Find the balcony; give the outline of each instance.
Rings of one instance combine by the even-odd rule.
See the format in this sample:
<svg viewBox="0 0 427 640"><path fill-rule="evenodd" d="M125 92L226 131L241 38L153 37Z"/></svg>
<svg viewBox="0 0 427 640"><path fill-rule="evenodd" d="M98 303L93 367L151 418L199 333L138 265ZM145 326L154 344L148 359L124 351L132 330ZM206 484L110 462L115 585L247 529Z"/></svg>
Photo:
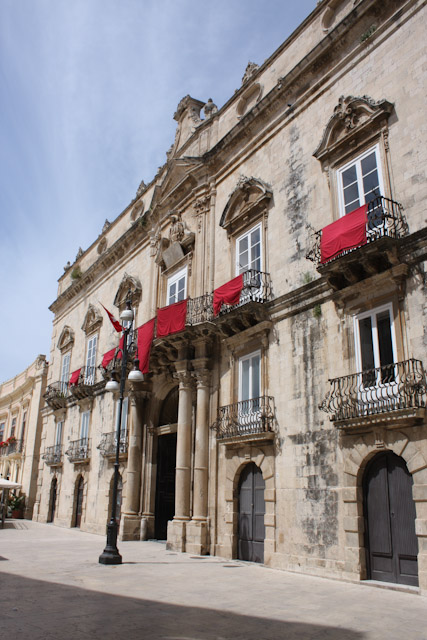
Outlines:
<svg viewBox="0 0 427 640"><path fill-rule="evenodd" d="M67 402L67 398L69 395L69 391L68 382L58 381L48 386L46 391L43 397L50 408L54 410L61 409L65 407Z"/></svg>
<svg viewBox="0 0 427 640"><path fill-rule="evenodd" d="M390 428L414 425L422 421L425 415L427 384L426 375L421 361L412 359L330 380L331 390L319 408L324 411L331 414L330 419L334 422L336 427L346 429L359 429L381 424Z"/></svg>
<svg viewBox="0 0 427 640"><path fill-rule="evenodd" d="M23 441L17 439L13 436L10 436L7 440L0 443L0 456L5 457L16 458L21 456L23 449Z"/></svg>
<svg viewBox="0 0 427 640"><path fill-rule="evenodd" d="M271 440L274 438L274 402L272 397L266 396L262 396L254 399L242 401L229 405L220 408L218 419L212 428L217 431L217 439L222 441L225 444Z"/></svg>
<svg viewBox="0 0 427 640"><path fill-rule="evenodd" d="M53 467L62 465L62 456L63 458L62 449L62 445L55 445L47 447L43 456L45 463L49 466Z"/></svg>
<svg viewBox="0 0 427 640"><path fill-rule="evenodd" d="M318 272L326 278L330 286L335 290L339 290L399 264L399 260L397 248L398 240L408 234L408 227L402 212L402 205L388 198L378 196L367 205L367 220L365 226L366 240L350 249L344 250L330 258L322 259L321 248L322 230L314 233L314 239L311 247L305 257L316 264Z"/></svg>
<svg viewBox="0 0 427 640"><path fill-rule="evenodd" d="M94 392L95 381L96 377L96 367L82 367L79 374L78 378L75 383L70 383L69 387L72 397L77 400L81 400L88 397L92 396Z"/></svg>
<svg viewBox="0 0 427 640"><path fill-rule="evenodd" d="M89 461L90 455L90 440L87 438L81 438L81 439L70 442L69 447L65 453L67 456L70 462L77 463L84 463Z"/></svg>
<svg viewBox="0 0 427 640"><path fill-rule="evenodd" d="M99 449L102 456L108 458L112 459L116 457L117 441L116 432L110 432L102 435L101 441L97 448ZM127 432L125 432L120 434L119 447L119 457L123 458L127 456L128 448L128 436Z"/></svg>

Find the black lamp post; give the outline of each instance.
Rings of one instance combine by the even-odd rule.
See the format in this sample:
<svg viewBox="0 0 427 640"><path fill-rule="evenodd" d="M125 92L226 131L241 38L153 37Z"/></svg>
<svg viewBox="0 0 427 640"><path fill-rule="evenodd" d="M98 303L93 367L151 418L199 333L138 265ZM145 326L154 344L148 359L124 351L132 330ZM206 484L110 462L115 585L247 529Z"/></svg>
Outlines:
<svg viewBox="0 0 427 640"><path fill-rule="evenodd" d="M105 389L109 391L115 391L120 390L118 410L118 415L116 431L116 445L111 516L107 528L107 537L106 546L99 558L99 563L104 564L113 565L122 563L122 557L119 552L117 547L118 525L116 518L117 499L117 495L119 475L119 465L120 443L122 416L122 411L127 369L129 335L132 329L132 323L134 315L131 306L131 299L126 300L126 309L121 313L120 317L122 324L126 322L128 326L124 328L123 335L122 361L120 379L120 385L114 377L107 383ZM133 381L143 381L143 374L139 371L137 359L135 362L135 369L129 374L129 379Z"/></svg>

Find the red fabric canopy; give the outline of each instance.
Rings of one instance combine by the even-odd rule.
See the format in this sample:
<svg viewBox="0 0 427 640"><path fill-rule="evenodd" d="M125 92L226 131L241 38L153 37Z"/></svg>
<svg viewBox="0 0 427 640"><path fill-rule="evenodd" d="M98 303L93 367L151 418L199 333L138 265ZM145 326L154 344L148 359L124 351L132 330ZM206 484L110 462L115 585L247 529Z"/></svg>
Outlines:
<svg viewBox="0 0 427 640"><path fill-rule="evenodd" d="M187 299L162 308L157 310L157 337L162 337L181 331L185 328L187 309Z"/></svg>
<svg viewBox="0 0 427 640"><path fill-rule="evenodd" d="M214 316L218 315L223 304L234 305L239 303L240 299L240 295L243 288L243 274L241 274L215 290L214 289L213 302Z"/></svg>
<svg viewBox="0 0 427 640"><path fill-rule="evenodd" d="M112 349L104 354L101 365L102 367L107 368L108 364L111 362L114 357L116 350L114 347L113 349Z"/></svg>
<svg viewBox="0 0 427 640"><path fill-rule="evenodd" d="M69 383L70 385L74 385L77 384L80 375L81 369L80 367L79 369L75 371L71 374Z"/></svg>
<svg viewBox="0 0 427 640"><path fill-rule="evenodd" d="M366 244L367 240L366 234L367 212L367 204L365 204L327 226L323 228L320 245L321 249L321 263L324 264L344 251Z"/></svg>
<svg viewBox="0 0 427 640"><path fill-rule="evenodd" d="M137 330L137 350L139 362L139 369L144 374L149 372L149 368L150 351L154 333L155 317L141 326Z"/></svg>

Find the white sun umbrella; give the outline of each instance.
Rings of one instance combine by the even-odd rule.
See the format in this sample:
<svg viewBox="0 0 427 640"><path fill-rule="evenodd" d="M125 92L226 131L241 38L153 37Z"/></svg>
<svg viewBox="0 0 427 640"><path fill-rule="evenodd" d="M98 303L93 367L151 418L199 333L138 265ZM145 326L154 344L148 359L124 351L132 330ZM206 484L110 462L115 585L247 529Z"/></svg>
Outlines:
<svg viewBox="0 0 427 640"><path fill-rule="evenodd" d="M22 485L18 483L10 481L6 479L2 478L0 478L0 489L13 489L20 488Z"/></svg>

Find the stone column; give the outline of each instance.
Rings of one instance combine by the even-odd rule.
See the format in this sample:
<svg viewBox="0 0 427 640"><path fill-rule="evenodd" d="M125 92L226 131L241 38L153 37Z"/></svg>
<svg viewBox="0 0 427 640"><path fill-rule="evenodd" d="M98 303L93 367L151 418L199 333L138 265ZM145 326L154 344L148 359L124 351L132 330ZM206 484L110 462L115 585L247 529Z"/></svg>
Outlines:
<svg viewBox="0 0 427 640"><path fill-rule="evenodd" d="M123 540L140 540L141 517L139 513L140 503L141 479L142 441L143 412L145 401L147 397L147 392L138 388L139 383L134 384L129 396L131 404L131 428L129 433L128 448L128 457L126 475L126 497L124 503L121 524L120 538Z"/></svg>
<svg viewBox="0 0 427 640"><path fill-rule="evenodd" d="M175 515L173 520L168 523L167 548L185 552L185 526L190 518L191 451L192 385L192 380L187 361L176 362L177 375L179 382L178 418L177 431L176 474L175 497Z"/></svg>
<svg viewBox="0 0 427 640"><path fill-rule="evenodd" d="M203 555L208 553L208 535L207 525L208 503L208 472L209 450L209 427L208 423L209 407L209 394L210 372L205 368L195 370L194 376L197 382L197 401L195 447L194 469L193 516L191 522L187 525L186 548L187 552Z"/></svg>

